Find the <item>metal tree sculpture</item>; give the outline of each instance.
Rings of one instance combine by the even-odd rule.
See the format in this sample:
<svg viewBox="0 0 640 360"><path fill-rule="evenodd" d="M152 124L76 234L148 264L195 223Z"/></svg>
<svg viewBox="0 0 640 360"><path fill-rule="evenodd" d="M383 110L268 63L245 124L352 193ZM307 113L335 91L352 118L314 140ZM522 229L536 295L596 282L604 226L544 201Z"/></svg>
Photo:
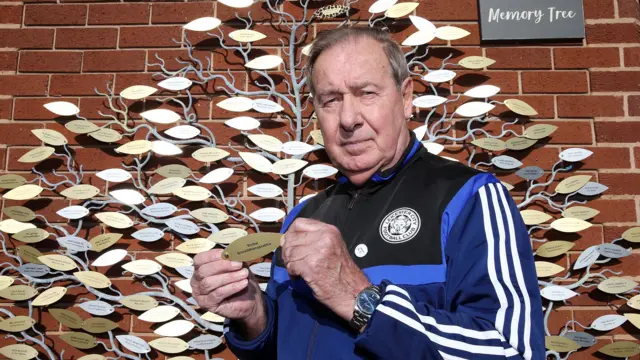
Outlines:
<svg viewBox="0 0 640 360"><path fill-rule="evenodd" d="M311 153L324 151L322 133L315 129L305 85L307 80L299 69L311 45L306 43L308 27L314 22L329 19L341 21L336 26L351 26L351 0L310 11L309 0L300 0L301 20L289 13L275 0L262 3L276 18L283 35L279 40L283 57L271 54L254 57L251 44L266 37L253 28L251 13L246 17L235 16L245 27L225 35L220 20L209 16L186 23L184 41L173 40L186 49L189 57L178 70L169 70L164 59L156 55L158 72L153 75L165 95L157 101L178 106L178 112L162 107L141 112L142 124L131 120L129 101L141 101L156 93L158 88L136 84L117 94L110 83L105 92L95 89L108 103L108 112L98 112L109 121L101 125L88 120L74 104L56 100L44 106L56 115L76 118L64 124L70 132L107 144L120 143L114 152L132 156L118 168L103 170L94 175L110 184L103 195L98 187L86 183L85 174L65 136L56 130L42 129L32 131L45 145L25 153L18 161L37 164L53 156L62 158L67 168L66 174L52 171L50 177L34 166L31 181L18 174L0 175L5 200L28 201L48 191L74 202L56 212L69 223L53 222L24 204L4 208L0 230L24 245L6 247L10 241L0 232L4 257L0 272L0 297L27 305L28 315L16 315L7 308L0 308L5 317L0 326L17 343L0 348L2 355L14 359L32 359L42 352L50 359L64 358L64 351L57 355L34 324L33 307L46 308L55 319L72 331L59 336L71 346L92 353L80 359L106 359L100 352L111 352L115 358L135 359L156 357L151 348L164 353L204 352L206 358L221 348L222 338L211 333L222 333L221 316L201 310L188 296L194 254L230 244L251 232L260 232L259 224L279 222L289 209L309 196L297 199L297 191L306 176L314 182L334 175L338 170L328 164L309 164ZM498 104L526 118L538 114L531 106L517 99L489 100L501 90L494 85L480 85L460 94L438 88L439 84L450 83L458 74L449 68L484 69L494 61L482 56L468 56L455 63L448 63L452 56L445 58L438 69L430 69L425 62L430 50L427 44L435 38L451 42L469 35L468 31L452 26L437 27L422 17L410 15L419 3L399 3L395 0L378 0L369 9L368 25L387 29L407 15L417 31L403 41L411 75L427 84L427 92L415 95L416 119L414 132L428 150L436 155L446 150L444 145L455 145L469 151L467 165L503 173L513 172L524 180L525 196L518 206L532 236L542 229L570 233L586 230L597 211L580 205L606 190L605 186L591 181L591 175L574 175L561 180L550 193L548 189L558 177L592 154L589 150L565 149L549 175L540 167L528 166L502 152L527 150L556 130L554 125L536 124L518 132L518 118L503 123L497 135L483 129L483 125L501 120L490 114ZM551 262L536 261L543 296L548 300L545 321L557 303L578 295L573 288L598 286L599 290L625 299L629 307L640 308L637 284L628 278L606 278L607 269L591 274L592 266L629 255L631 251L615 242L640 243L640 228L632 228L612 243L595 246L584 251L564 278L553 278L565 269ZM199 122L191 88L212 83L229 98L214 104L229 112L257 111L265 117L238 116L224 122L244 138L242 146L216 143L215 130ZM553 337L546 324L548 354L558 359L595 343L592 334L568 330L571 324L598 331L608 331L628 320L637 326L640 315L630 313L599 318L589 328L573 321ZM250 74L261 77L253 83L258 90L244 90L231 71L214 73L209 59L202 63L187 35L202 31L216 41L216 48L237 53ZM223 190L233 174L253 172L274 175L287 182L286 191L274 183L259 183L246 189L255 197L281 204L248 213L242 194ZM164 324L153 331L161 337L150 342L122 331L117 323L106 318L122 306L136 312L140 321ZM124 233L135 227L130 236L144 245L176 237L178 246L150 260L117 245ZM96 297L80 303L80 309L94 316L85 320L69 309L51 307L72 288L82 288ZM572 242L534 238L533 242L544 242L536 251L538 257L555 258L571 250ZM138 293L112 284L116 264L126 261L120 268L147 289ZM260 129L268 118L289 125L285 143ZM203 177L186 165L161 160L191 151L191 157L202 164ZM632 354L640 351L635 343L619 342L599 351L608 354ZM113 231L82 237L92 215ZM258 259L249 269L263 280L269 277L270 264ZM218 0L223 6L240 7L257 6L253 0ZM269 70L280 67L286 76L281 80L287 92L281 92ZM54 238L56 249L43 254L45 240ZM457 122L464 125L459 136L448 134ZM535 204L547 205L549 213L528 208ZM571 272L585 271L578 281L570 281ZM482 149L483 161L473 161Z"/></svg>

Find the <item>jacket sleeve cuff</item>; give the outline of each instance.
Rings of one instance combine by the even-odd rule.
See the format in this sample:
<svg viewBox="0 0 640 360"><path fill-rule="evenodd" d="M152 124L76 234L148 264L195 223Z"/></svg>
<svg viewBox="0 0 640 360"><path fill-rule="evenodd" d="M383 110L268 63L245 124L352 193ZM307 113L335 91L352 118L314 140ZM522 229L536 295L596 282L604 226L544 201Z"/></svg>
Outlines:
<svg viewBox="0 0 640 360"><path fill-rule="evenodd" d="M271 336L275 326L275 307L274 302L270 297L265 295L263 297L266 310L267 320L267 324L263 332L255 338L251 340L246 340L243 336L238 333L238 325L236 321L228 319L225 320L224 327L224 335L228 345L235 354L239 355L247 351L258 351L270 346Z"/></svg>

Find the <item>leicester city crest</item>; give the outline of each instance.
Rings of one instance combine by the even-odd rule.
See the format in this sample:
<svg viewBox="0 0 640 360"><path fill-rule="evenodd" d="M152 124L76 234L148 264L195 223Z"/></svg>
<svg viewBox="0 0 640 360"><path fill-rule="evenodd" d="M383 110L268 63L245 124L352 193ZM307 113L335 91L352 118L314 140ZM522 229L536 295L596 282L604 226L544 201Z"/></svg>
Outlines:
<svg viewBox="0 0 640 360"><path fill-rule="evenodd" d="M415 237L420 229L421 221L417 212L411 208L404 207L395 210L385 216L380 225L380 236L387 242L395 244L405 242Z"/></svg>

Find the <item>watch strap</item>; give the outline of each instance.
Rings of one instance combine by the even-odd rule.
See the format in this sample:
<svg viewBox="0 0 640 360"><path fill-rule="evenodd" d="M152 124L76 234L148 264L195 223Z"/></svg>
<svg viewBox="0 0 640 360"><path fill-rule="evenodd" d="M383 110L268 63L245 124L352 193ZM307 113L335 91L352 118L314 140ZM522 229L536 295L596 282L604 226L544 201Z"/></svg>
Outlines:
<svg viewBox="0 0 640 360"><path fill-rule="evenodd" d="M356 304L354 308L353 316L349 323L351 327L360 332L362 332L366 325L367 325L371 315L363 312L358 309L357 303L357 299L367 290L371 291L375 291L381 297L382 296L381 291L379 287L375 285L371 285L361 291L356 297Z"/></svg>

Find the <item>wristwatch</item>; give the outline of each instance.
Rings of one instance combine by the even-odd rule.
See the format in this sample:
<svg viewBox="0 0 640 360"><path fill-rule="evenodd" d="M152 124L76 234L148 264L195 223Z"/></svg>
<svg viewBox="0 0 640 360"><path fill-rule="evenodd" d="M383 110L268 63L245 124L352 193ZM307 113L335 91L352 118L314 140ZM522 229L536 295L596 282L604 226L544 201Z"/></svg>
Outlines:
<svg viewBox="0 0 640 360"><path fill-rule="evenodd" d="M361 291L356 297L355 305L354 309L353 316L349 323L351 327L360 332L364 329L378 304L381 302L381 289L377 286L371 285Z"/></svg>

